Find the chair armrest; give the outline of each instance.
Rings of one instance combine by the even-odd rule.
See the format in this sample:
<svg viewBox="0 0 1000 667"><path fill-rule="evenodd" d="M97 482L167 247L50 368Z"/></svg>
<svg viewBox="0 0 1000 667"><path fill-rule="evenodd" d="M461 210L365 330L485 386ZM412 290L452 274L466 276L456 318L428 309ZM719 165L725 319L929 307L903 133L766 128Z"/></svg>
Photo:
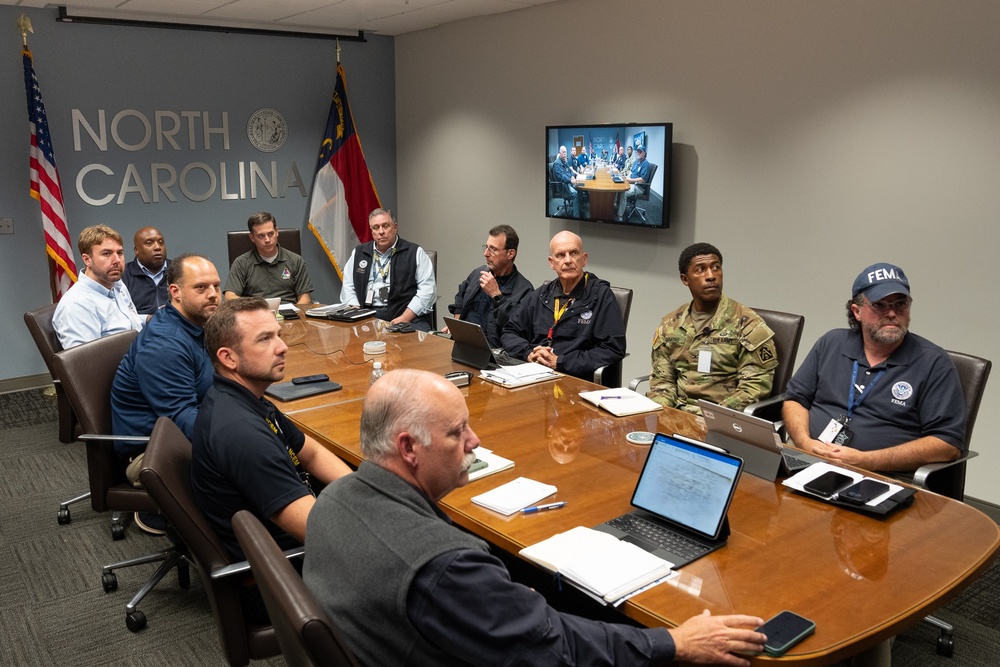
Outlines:
<svg viewBox="0 0 1000 667"><path fill-rule="evenodd" d="M128 436L118 435L96 434L87 433L79 435L78 439L82 441L88 441L92 440L97 441L119 441L142 442L148 442L150 438L149 436Z"/></svg>
<svg viewBox="0 0 1000 667"><path fill-rule="evenodd" d="M248 561L243 561L233 563L223 567L214 569L210 574L211 579L216 580L247 572L251 569ZM300 558L304 556L304 546L300 546L282 551L287 559Z"/></svg>
<svg viewBox="0 0 1000 667"><path fill-rule="evenodd" d="M950 461L932 463L922 466L916 470L913 476L913 484L923 489L929 489L928 485L930 476L937 472L967 461L978 456L978 452L970 450L962 456L954 460Z"/></svg>
<svg viewBox="0 0 1000 667"><path fill-rule="evenodd" d="M624 358L628 357L630 353L626 353L622 360L597 368L594 373L593 382L603 386L607 386L603 380L605 372L606 372L610 369L615 369L617 366L618 375L619 375L618 379L620 382L620 372Z"/></svg>
<svg viewBox="0 0 1000 667"><path fill-rule="evenodd" d="M649 375L644 375L632 379L627 387L634 392L638 388L640 384L649 380L651 376Z"/></svg>

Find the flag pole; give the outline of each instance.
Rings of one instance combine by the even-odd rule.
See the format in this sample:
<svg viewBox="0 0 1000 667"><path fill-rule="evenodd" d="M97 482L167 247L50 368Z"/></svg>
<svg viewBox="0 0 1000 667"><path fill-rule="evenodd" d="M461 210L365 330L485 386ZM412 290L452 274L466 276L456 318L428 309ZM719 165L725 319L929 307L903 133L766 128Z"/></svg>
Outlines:
<svg viewBox="0 0 1000 667"><path fill-rule="evenodd" d="M337 38L336 43L336 54L338 67L340 65L341 51L341 46L339 40L339 38Z"/></svg>

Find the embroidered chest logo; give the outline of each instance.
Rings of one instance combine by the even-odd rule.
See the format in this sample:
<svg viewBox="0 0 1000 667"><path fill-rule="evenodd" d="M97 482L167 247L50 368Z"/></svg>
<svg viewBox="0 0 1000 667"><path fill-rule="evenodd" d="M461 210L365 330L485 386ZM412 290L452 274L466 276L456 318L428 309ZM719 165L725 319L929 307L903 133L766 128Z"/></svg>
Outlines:
<svg viewBox="0 0 1000 667"><path fill-rule="evenodd" d="M593 311L588 310L582 313L581 313L578 319L578 324L589 324L593 316Z"/></svg>
<svg viewBox="0 0 1000 667"><path fill-rule="evenodd" d="M291 275L289 270L286 267L281 274L281 279L283 280L287 280L291 279Z"/></svg>
<svg viewBox="0 0 1000 667"><path fill-rule="evenodd" d="M906 405L905 401L913 395L913 387L907 382L901 381L893 384L891 391L893 397L891 402L901 405Z"/></svg>

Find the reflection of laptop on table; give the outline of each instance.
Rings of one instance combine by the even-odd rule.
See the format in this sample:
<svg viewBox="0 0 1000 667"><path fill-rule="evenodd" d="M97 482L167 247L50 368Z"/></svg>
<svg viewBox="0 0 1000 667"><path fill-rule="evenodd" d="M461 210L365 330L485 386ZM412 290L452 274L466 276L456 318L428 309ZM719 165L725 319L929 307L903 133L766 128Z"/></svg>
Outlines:
<svg viewBox="0 0 1000 667"><path fill-rule="evenodd" d="M659 433L655 438L631 499L634 511L600 525L595 528L638 546L672 563L675 569L687 564L725 545L729 534L727 512L735 492L743 463L738 457L714 449Z"/></svg>
<svg viewBox="0 0 1000 667"><path fill-rule="evenodd" d="M772 422L703 400L698 401L708 430L706 443L722 448L743 458L746 472L773 482L779 475L788 476L820 460L800 451L783 446Z"/></svg>
<svg viewBox="0 0 1000 667"><path fill-rule="evenodd" d="M515 365L524 364L522 360L511 358L502 348L492 349L487 338L480 325L450 317L443 317L453 340L452 360L481 370L497 368L501 365Z"/></svg>

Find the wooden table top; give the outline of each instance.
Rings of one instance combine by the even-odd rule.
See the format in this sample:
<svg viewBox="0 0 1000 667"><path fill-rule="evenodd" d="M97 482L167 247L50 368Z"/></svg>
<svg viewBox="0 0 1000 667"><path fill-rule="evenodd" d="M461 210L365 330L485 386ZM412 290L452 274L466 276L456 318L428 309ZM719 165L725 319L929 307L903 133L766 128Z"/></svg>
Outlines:
<svg viewBox="0 0 1000 667"><path fill-rule="evenodd" d="M664 583L631 599L620 609L646 626L673 626L707 608L714 614L745 613L767 618L786 608L815 620L817 630L782 659L804 665L820 665L843 659L904 629L949 600L990 565L1000 543L1000 531L992 520L967 505L927 492L916 493L914 505L882 520L834 507L796 493L780 485L744 473L729 514L732 533L727 546L682 568L678 587ZM628 443L623 436L634 429L704 436L702 419L673 409L618 419L584 401L577 395L595 385L565 376L559 380L511 390L477 379L461 390L467 397L471 425L485 447L515 461L515 468L480 479L450 493L441 504L455 522L510 553L575 526L593 526L630 510L629 499L649 448ZM358 427L369 366L343 368L329 350L312 341L289 352L291 375L326 372L346 387L319 404L316 397L284 404L284 408L303 430L355 465L361 461ZM471 503L471 497L523 475L558 487L554 500L567 500L566 508L553 512L505 517ZM450 342L431 335L419 340L415 334L384 334L389 347L387 368L407 366L442 372L463 368L450 362ZM362 336L353 332L324 335L326 343L352 348ZM773 660L760 655L755 663Z"/></svg>
<svg viewBox="0 0 1000 667"><path fill-rule="evenodd" d="M607 168L602 168L595 171L595 178L577 183L575 187L582 190L597 191L623 192L628 190L630 186L629 182L616 183L612 180L610 172Z"/></svg>

